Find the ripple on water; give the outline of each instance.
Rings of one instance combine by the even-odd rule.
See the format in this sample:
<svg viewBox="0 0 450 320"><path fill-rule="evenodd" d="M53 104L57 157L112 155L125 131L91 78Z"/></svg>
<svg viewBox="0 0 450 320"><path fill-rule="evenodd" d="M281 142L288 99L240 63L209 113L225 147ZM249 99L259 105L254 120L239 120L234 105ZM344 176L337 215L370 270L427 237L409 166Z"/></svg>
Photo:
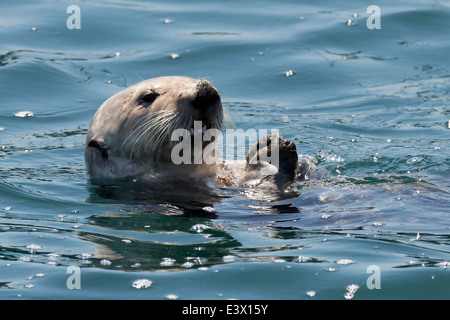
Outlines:
<svg viewBox="0 0 450 320"><path fill-rule="evenodd" d="M46 5L18 9L12 0L3 9L20 12L23 19L2 20L2 46L28 49L0 52L0 83L6 83L0 101L0 174L0 276L34 297L70 299L74 291L60 289L66 265L78 264L83 268L83 295L99 298L110 292L91 290L98 274L116 292L124 282L138 298L144 289L157 282L157 298L176 299L185 292L176 279L200 288L189 292L189 298L204 298L221 292L220 298L232 297L242 287L242 295L267 298L271 291L288 298L299 287L297 279L306 279L303 298L352 298L360 293L353 283L357 272L364 274L372 259L386 267L385 275L389 277L389 266L395 266L395 275L408 271L407 277L391 277L393 291L386 286L382 293L402 298L401 287L423 290L419 277L423 271L436 276L429 295L415 297L431 298L439 288L440 275L448 272L448 196L449 70L445 50L449 48L439 31L449 26L449 11L438 2L411 1L404 5L385 5L387 27L397 32L382 35L365 27L366 9L353 16L348 3L330 1L326 12L319 4L286 1L266 2L262 6L234 1L221 2L210 17L207 7L162 5L156 10L142 5L127 7L105 4L106 11L123 19L123 28L116 29L113 38L105 35L106 16L92 22L89 34L72 34L87 45L73 51L71 41L62 42L50 34L61 21L59 14L49 14L34 27L28 19L53 8ZM85 177L83 148L89 122L98 105L116 91L143 78L167 72L208 78L216 83L239 129L277 128L284 137L295 141L300 152L318 167L300 187L299 196L270 202L262 198L248 199L237 190L220 190L220 204L201 203L202 220L174 205L172 209L160 202L144 205L152 209L144 215L133 209L122 212L122 202L94 196ZM0 281L0 298L11 295L10 285ZM305 246L302 256L293 248ZM218 217L203 220L206 212ZM290 277L276 272L289 269ZM139 51L126 50L139 44ZM317 276L307 277L314 268ZM118 210L124 215L112 218ZM83 201L89 197L100 202ZM422 25L430 26L425 34ZM24 87L28 90L7 90Z"/></svg>

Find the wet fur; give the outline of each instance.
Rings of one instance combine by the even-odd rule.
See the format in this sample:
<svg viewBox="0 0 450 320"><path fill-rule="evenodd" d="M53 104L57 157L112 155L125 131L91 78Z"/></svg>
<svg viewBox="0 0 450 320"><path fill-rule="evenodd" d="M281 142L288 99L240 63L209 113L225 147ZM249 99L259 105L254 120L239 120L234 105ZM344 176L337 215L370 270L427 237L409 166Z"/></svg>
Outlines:
<svg viewBox="0 0 450 320"><path fill-rule="evenodd" d="M157 181L159 186L164 187L187 185L181 182L190 180L199 185L198 178L205 177L211 178L220 186L244 186L265 189L281 190L294 181L308 168L304 165L298 166L298 158L295 146L291 141L272 135L262 138L249 151L246 161L222 161L218 165L196 164L175 165L170 158L172 147L179 142L171 141L171 135L174 130L182 128L189 130L198 119L209 128L221 129L224 123L232 123L231 119L221 103L219 91L207 80L182 77L162 77L142 81L116 94L104 102L93 117L86 137L85 154L87 173L93 180L132 177L141 181ZM259 156L262 151L267 152L279 152L280 165L278 166L259 160ZM270 140L277 141L276 150L271 150Z"/></svg>

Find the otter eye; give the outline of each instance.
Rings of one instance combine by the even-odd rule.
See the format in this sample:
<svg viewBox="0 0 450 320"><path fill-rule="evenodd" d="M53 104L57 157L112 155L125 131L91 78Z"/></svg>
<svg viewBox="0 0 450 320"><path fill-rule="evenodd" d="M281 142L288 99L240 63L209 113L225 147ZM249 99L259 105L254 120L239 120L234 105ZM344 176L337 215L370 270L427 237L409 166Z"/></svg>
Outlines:
<svg viewBox="0 0 450 320"><path fill-rule="evenodd" d="M141 96L139 100L147 107L151 105L157 98L159 95L157 93L151 92L146 94L142 96Z"/></svg>

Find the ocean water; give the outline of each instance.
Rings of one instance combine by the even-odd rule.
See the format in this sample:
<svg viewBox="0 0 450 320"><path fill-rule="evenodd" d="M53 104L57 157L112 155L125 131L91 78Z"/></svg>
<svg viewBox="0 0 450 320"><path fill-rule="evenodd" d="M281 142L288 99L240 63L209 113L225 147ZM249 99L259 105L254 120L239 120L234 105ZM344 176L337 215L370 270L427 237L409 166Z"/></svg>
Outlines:
<svg viewBox="0 0 450 320"><path fill-rule="evenodd" d="M450 122L450 1L442 1L248 1L1 1L0 6L0 299L318 299L450 299ZM295 141L299 155L314 162L317 167L307 181L300 182L282 199L261 198L254 191L237 188L217 190L217 202L194 214L167 199L152 198L145 204L100 196L85 177L84 140L92 115L107 97L143 79L167 75L180 75L207 78L221 91L222 101L234 119L236 129L278 129L281 136ZM80 9L79 29L69 29L73 12L66 9L73 4ZM380 8L380 16L366 10L373 3ZM367 27L378 21L380 29Z"/></svg>

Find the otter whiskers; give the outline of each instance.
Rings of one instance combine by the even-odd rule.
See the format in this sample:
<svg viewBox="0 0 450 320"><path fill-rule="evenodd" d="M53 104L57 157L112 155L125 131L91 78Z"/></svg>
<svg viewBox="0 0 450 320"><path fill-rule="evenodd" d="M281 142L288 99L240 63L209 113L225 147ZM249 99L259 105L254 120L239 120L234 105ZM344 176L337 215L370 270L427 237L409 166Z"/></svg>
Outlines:
<svg viewBox="0 0 450 320"><path fill-rule="evenodd" d="M177 116L178 113L171 112L166 110L159 110L151 113L137 121L132 131L124 141L121 146L123 148L129 140L134 140L133 144L129 153L129 158L132 159L135 148L137 146L146 144L144 148L138 148L143 155L148 148L150 142L154 142L152 150L153 152L164 140L164 138L168 136L168 128L173 121Z"/></svg>

